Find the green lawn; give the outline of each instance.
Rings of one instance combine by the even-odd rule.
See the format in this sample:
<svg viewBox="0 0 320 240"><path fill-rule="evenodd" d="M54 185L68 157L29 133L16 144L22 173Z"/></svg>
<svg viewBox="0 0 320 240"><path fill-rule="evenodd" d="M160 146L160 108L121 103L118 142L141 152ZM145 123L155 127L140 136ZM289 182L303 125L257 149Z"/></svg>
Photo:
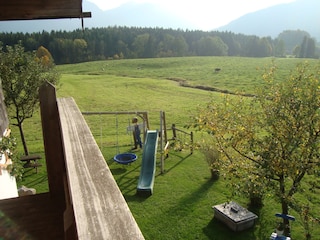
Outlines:
<svg viewBox="0 0 320 240"><path fill-rule="evenodd" d="M254 93L256 86L263 84L261 77L264 69L271 64L272 58L202 57L191 57L187 58L173 58L103 61L57 66L61 74L61 84L57 93L59 97L73 97L81 111L147 111L151 129L160 129L160 111L165 111L168 129L174 122L182 130L191 131L185 127L192 122L192 117L196 116L198 107L204 105L211 99L221 101L223 94L179 86L177 79L186 81L190 86L203 85L236 92ZM197 150L191 156L188 148L181 151L170 150L169 157L165 162L165 174L160 174L159 154L153 195L147 199L136 196L136 189L141 166L142 150L135 151L139 159L127 167L113 162L113 157L116 153L130 151L132 144L131 134L125 131L133 115L114 115L85 116L94 136L126 200L146 239L214 239L218 240L233 239L241 240L268 239L276 224L275 213L280 211L280 204L274 201L271 195L266 196L263 208L252 210L260 217L254 228L240 233L234 233L213 218L212 205L234 200L246 207L248 200L239 196L233 196L227 180L221 178L217 181L210 181L210 173L202 154ZM24 124L30 153L43 153L41 126L39 112ZM37 175L32 169L26 172L22 184L36 188L38 192L47 192L46 167L42 167ZM280 76L286 76L301 59L274 59L275 63L279 68ZM314 213L320 213L318 190L314 193L309 192L298 194L297 197L310 200ZM303 229L297 214L292 212L298 219L292 225L293 239L303 239ZM204 136L196 131L195 142L201 141ZM320 236L320 230L315 227L313 236ZM215 73L214 68L221 68L221 72ZM185 143L189 138L180 136ZM168 136L172 137L172 132L168 130ZM13 129L13 133L17 134L17 129ZM311 63L318 63L313 59Z"/></svg>

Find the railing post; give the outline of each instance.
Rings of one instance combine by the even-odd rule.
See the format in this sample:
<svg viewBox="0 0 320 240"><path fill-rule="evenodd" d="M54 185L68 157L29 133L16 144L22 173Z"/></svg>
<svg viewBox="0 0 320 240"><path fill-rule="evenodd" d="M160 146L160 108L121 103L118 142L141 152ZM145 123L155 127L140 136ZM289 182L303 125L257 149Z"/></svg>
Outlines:
<svg viewBox="0 0 320 240"><path fill-rule="evenodd" d="M65 165L64 158L64 154L62 144L60 121L59 116L56 99L56 91L54 86L48 82L46 82L39 88L40 107L42 126L43 137L47 170L49 190L51 197L56 198L60 198L64 199L65 194L64 189Z"/></svg>
<svg viewBox="0 0 320 240"><path fill-rule="evenodd" d="M178 138L177 137L176 132L175 124L172 124L173 140L174 139Z"/></svg>

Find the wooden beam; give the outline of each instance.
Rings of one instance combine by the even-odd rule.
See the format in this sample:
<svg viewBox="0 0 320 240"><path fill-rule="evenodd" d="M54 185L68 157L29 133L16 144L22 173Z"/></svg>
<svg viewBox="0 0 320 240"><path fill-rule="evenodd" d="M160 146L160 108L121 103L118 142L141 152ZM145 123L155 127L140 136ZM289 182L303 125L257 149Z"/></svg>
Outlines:
<svg viewBox="0 0 320 240"><path fill-rule="evenodd" d="M10 239L44 239L49 240L64 239L63 216L63 206L59 206L58 201L52 199L49 193L43 193L39 194L31 195L20 197L0 200L0 221L1 225L0 230L0 239L7 239L6 236Z"/></svg>
<svg viewBox="0 0 320 240"><path fill-rule="evenodd" d="M133 239L138 240L144 238L107 164L81 112L72 98L59 98L57 100L65 153L65 158L70 196L70 200L74 214L75 223L78 239L82 240L93 239Z"/></svg>
<svg viewBox="0 0 320 240"><path fill-rule="evenodd" d="M65 195L64 189L65 189L64 183L64 179L66 176L63 147L62 144L61 130L59 120L59 116L57 107L55 87L48 82L41 86L39 91L40 103L40 108L42 125L44 145L48 179L49 189L50 193L53 198L59 198Z"/></svg>
<svg viewBox="0 0 320 240"><path fill-rule="evenodd" d="M91 17L91 12L82 13L82 0L27 0L0 0L0 20L20 20L43 19L47 19L70 18L80 18Z"/></svg>

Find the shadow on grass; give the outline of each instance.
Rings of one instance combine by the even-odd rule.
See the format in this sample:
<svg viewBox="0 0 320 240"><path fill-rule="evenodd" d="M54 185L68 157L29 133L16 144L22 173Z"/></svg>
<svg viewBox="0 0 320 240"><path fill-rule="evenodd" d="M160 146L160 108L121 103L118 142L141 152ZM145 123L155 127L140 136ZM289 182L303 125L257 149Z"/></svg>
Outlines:
<svg viewBox="0 0 320 240"><path fill-rule="evenodd" d="M126 179L126 180L121 182L121 186L122 192L123 195L128 194L129 194L136 191L137 184L138 182L138 178L140 177L135 177L131 179Z"/></svg>
<svg viewBox="0 0 320 240"><path fill-rule="evenodd" d="M24 185L28 187L35 187L41 184L42 183L48 182L48 180L47 175L39 175L39 177L35 178L36 177L30 178L30 181L27 181L23 182L23 186Z"/></svg>
<svg viewBox="0 0 320 240"><path fill-rule="evenodd" d="M135 175L135 171L136 173L140 172L140 169L141 165L135 162L129 165L124 165L120 167L114 168L114 166L110 169L113 175L116 176L116 180L117 184L121 190L123 195L129 194L130 193L136 190L136 188L138 181L139 175Z"/></svg>
<svg viewBox="0 0 320 240"><path fill-rule="evenodd" d="M122 167L120 168L118 168L112 169L112 174L115 175L119 175L123 174L128 170L126 168Z"/></svg>
<svg viewBox="0 0 320 240"><path fill-rule="evenodd" d="M173 206L167 210L167 212L172 213L176 212L180 212L181 209L185 209L185 206L190 206L188 207L190 210L193 209L193 206L197 205L200 200L204 197L206 197L207 193L212 187L214 185L215 181L208 179L204 184L195 191L186 197L183 198L179 201ZM187 212L187 215L192 215L193 213L194 212L191 211ZM185 215L184 217L187 218L189 217ZM209 208L212 206L208 206Z"/></svg>
<svg viewBox="0 0 320 240"><path fill-rule="evenodd" d="M191 156L193 155L191 153L184 157L181 157L180 155L172 153L169 154L172 155L176 158L180 158L180 160L175 164L169 168L168 169L164 169L164 173L160 173L155 176L164 175L166 174L181 164L185 160ZM170 161L170 156L169 158L164 161Z"/></svg>
<svg viewBox="0 0 320 240"><path fill-rule="evenodd" d="M241 240L248 240L248 239L252 240L256 239L252 228L244 231L239 232L235 232L229 229L226 225L219 221L214 218L212 218L212 219L208 224L203 230L204 234L209 238L207 239L218 240L234 239Z"/></svg>
<svg viewBox="0 0 320 240"><path fill-rule="evenodd" d="M272 204L264 204L262 207L258 207L248 206L248 210L255 213L258 217L257 221L255 225L255 229L256 229L255 233L257 237L256 239L269 239L271 234L276 226L278 221L276 217L275 217L273 213L274 207ZM267 228L264 226L271 226L271 228ZM269 213L272 212L272 214Z"/></svg>
<svg viewBox="0 0 320 240"><path fill-rule="evenodd" d="M128 202L134 202L141 203L145 201L150 197L152 196L147 197L136 195L138 194L130 195L126 194L128 195L124 195L124 197L127 203Z"/></svg>
<svg viewBox="0 0 320 240"><path fill-rule="evenodd" d="M173 206L167 210L170 213L176 213L184 211L184 213L183 219L188 219L193 218L193 209L197 208L197 206L201 200L205 198L210 189L212 189L217 181L210 178L195 191L189 195L182 199ZM256 239L254 235L254 229L249 229L245 231L235 233L222 223L221 223L214 218L213 209L212 211L212 217L210 221L206 227L202 228L203 232L209 239L222 240L229 239L246 240L250 239L251 240ZM202 207L210 209L213 207L210 205ZM188 210L186 213L185 208L188 205Z"/></svg>

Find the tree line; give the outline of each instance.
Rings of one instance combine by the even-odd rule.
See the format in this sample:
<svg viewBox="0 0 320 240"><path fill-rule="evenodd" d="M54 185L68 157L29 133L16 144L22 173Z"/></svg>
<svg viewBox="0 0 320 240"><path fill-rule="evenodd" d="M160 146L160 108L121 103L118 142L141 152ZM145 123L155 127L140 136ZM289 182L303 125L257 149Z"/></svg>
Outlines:
<svg viewBox="0 0 320 240"><path fill-rule="evenodd" d="M69 32L65 31L51 31L50 33L45 31L34 33L0 33L0 41L5 45L13 46L21 41L26 51L33 51L42 46L48 49L54 59L56 64L75 63L89 61L109 59L134 58L174 57L191 56L231 56L254 57L283 57L290 55L296 57L311 58L315 58L319 57L319 49L316 45L316 41L305 31L284 31L276 38L239 34L229 32L190 30L180 30L157 28L125 27L113 26L115 27L80 29Z"/></svg>

